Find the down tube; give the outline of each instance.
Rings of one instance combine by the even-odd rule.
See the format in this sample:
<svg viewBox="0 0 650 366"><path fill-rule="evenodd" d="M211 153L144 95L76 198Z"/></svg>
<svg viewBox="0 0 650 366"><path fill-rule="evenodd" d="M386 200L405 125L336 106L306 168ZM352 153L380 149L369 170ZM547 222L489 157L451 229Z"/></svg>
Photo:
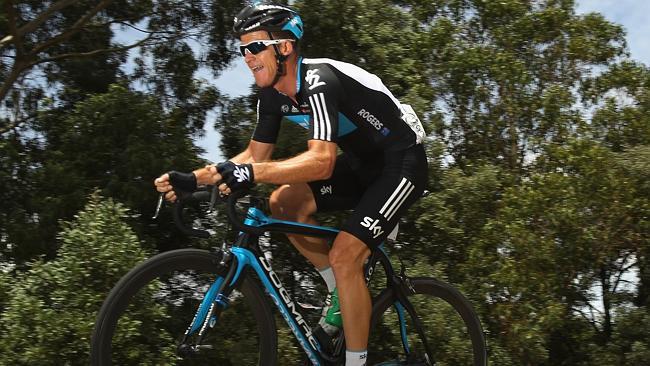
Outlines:
<svg viewBox="0 0 650 366"><path fill-rule="evenodd" d="M256 258L251 251L238 247L233 247L232 252L237 258L238 267L232 283L235 283L242 271L245 265L251 265L263 283L270 296L306 353L313 365L321 366L321 361L317 355L321 348L319 343L313 335L309 326L298 310L295 303L290 296L281 283L279 278L272 269L269 262L263 257Z"/></svg>

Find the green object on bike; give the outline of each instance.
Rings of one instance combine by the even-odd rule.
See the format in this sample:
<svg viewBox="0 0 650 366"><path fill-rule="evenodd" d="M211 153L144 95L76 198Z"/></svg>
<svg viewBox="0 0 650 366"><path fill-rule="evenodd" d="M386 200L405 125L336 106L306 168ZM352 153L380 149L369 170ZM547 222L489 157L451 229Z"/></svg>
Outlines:
<svg viewBox="0 0 650 366"><path fill-rule="evenodd" d="M338 289L334 289L330 294L331 298L331 303L327 311L325 318L325 322L330 325L334 326L338 328L342 328L343 326L340 308L338 293Z"/></svg>

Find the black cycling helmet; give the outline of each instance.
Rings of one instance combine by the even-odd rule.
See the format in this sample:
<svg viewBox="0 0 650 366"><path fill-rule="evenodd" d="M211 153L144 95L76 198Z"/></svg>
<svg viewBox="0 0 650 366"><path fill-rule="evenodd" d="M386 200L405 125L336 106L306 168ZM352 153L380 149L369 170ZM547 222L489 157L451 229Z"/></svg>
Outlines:
<svg viewBox="0 0 650 366"><path fill-rule="evenodd" d="M267 2L257 1L249 5L240 11L234 19L233 31L238 38L243 34L255 31L262 30L269 32L289 31L297 41L301 39L303 34L303 24L299 15L293 10L285 6Z"/></svg>
<svg viewBox="0 0 650 366"><path fill-rule="evenodd" d="M235 36L239 37L244 34L261 30L268 32L269 39L273 39L273 32L288 32L297 41L301 39L303 34L303 23L297 12L285 6L263 1L256 1L241 10L234 19L233 29ZM277 62L277 71L271 86L276 84L280 77L286 74L285 62L288 57L281 54L277 46L273 44Z"/></svg>

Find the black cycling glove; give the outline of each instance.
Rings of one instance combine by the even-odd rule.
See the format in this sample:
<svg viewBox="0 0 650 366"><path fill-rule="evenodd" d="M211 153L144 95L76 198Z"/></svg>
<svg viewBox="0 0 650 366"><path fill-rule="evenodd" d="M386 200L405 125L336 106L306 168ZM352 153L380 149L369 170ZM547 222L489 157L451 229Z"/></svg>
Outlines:
<svg viewBox="0 0 650 366"><path fill-rule="evenodd" d="M174 189L174 190L178 195L180 190L183 193L191 193L197 191L197 181L196 176L192 173L185 173L174 171L169 171L169 178L170 182Z"/></svg>
<svg viewBox="0 0 650 366"><path fill-rule="evenodd" d="M236 164L230 161L218 163L217 168L218 173L222 176L222 180L233 192L250 188L254 186L254 178L253 169L251 164Z"/></svg>

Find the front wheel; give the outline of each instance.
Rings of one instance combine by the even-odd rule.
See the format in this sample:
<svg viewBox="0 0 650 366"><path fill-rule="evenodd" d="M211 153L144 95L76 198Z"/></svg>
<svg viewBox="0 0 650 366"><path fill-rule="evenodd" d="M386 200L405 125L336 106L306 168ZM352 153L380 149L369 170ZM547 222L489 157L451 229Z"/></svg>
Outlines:
<svg viewBox="0 0 650 366"><path fill-rule="evenodd" d="M219 256L204 250L182 249L159 254L140 264L124 276L109 294L98 315L91 343L91 360L94 365L275 365L277 361L277 336L275 323L270 306L261 289L248 278L244 279L238 289L232 292L226 301L220 301L229 305L219 315L214 328L206 330L206 335L198 351L191 354L179 350L179 346L201 303L208 288L224 274L224 269L219 267Z"/></svg>
<svg viewBox="0 0 650 366"><path fill-rule="evenodd" d="M431 278L410 278L414 293L409 293L408 298L421 322L427 341L431 359L427 360L424 351L425 347L422 338L417 332L413 321L404 307L398 304L393 289L386 289L374 299L368 353L368 365L429 365L433 363L443 365L464 365L483 366L487 365L487 356L485 338L480 322L470 302L457 290L449 285ZM402 334L406 335L404 340Z"/></svg>

